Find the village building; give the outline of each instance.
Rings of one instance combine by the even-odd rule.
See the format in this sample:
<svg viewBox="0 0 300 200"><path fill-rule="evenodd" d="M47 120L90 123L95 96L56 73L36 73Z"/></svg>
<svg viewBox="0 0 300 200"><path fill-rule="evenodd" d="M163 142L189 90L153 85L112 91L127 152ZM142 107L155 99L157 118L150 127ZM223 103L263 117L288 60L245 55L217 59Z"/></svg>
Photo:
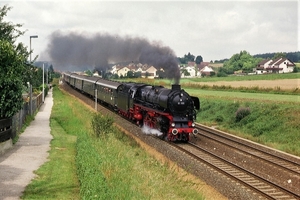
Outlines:
<svg viewBox="0 0 300 200"><path fill-rule="evenodd" d="M135 64L132 63L126 66L114 65L111 70L110 72L113 74L117 74L119 77L122 76L127 76L130 71L134 73L140 73L142 78L148 78L153 79L157 77L157 69L153 66L148 66L147 64L143 65L141 63Z"/></svg>
<svg viewBox="0 0 300 200"><path fill-rule="evenodd" d="M208 76L212 75L213 72L214 74L214 69L213 71L212 67L208 66L206 66L200 70L199 71L202 77L203 76Z"/></svg>
<svg viewBox="0 0 300 200"><path fill-rule="evenodd" d="M210 65L209 67L210 62L202 62L199 64L194 63L196 62L187 62L189 63L185 66L181 67L181 77L184 78L191 78L205 76L210 76L214 71Z"/></svg>
<svg viewBox="0 0 300 200"><path fill-rule="evenodd" d="M203 76L209 76L213 73L215 73L211 66L209 66L210 64L210 62L201 62L201 63L197 65L197 68L199 72L198 76L200 77Z"/></svg>
<svg viewBox="0 0 300 200"><path fill-rule="evenodd" d="M295 66L296 66L293 62L286 58L282 58L282 57L274 60L270 59L266 59L261 61L256 67L253 71L257 74L272 73L288 73L293 72Z"/></svg>

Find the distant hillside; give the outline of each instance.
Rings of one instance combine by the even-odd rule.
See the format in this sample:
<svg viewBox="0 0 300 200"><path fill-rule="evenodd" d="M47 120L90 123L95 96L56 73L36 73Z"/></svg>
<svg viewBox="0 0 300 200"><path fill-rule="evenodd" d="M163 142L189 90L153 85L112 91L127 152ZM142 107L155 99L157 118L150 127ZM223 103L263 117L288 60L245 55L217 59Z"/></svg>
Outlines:
<svg viewBox="0 0 300 200"><path fill-rule="evenodd" d="M293 62L300 62L300 51L296 52L281 52L286 55L286 58ZM279 53L277 52L275 53L269 53L259 54L253 55L253 57L258 58L265 58L263 59L273 58L276 53Z"/></svg>
<svg viewBox="0 0 300 200"><path fill-rule="evenodd" d="M299 64L300 60L300 51L296 52L279 52L269 53L259 54L253 55L253 57L258 58L268 59L269 57L269 59L273 58L275 54L280 53L285 54L287 59L288 59L293 62L298 62ZM215 60L214 63L224 63L224 62L229 60L229 58L225 58L227 59Z"/></svg>

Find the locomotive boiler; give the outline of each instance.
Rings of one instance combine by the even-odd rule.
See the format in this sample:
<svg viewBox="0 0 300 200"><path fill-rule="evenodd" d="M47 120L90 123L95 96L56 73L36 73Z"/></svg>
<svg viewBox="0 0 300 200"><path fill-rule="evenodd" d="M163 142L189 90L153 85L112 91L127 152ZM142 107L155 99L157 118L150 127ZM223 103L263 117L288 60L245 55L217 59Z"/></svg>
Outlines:
<svg viewBox="0 0 300 200"><path fill-rule="evenodd" d="M161 137L165 138L170 141L189 141L189 134L197 134L198 132L195 126L194 122L196 118L196 110L199 110L200 104L198 97L192 97L182 89L180 85L172 85L172 89L165 88L161 86L155 86L145 85L140 87L139 87L134 91L132 91L132 96L134 100L135 105L139 113L143 113L143 125L150 126L148 127L154 128L162 132Z"/></svg>

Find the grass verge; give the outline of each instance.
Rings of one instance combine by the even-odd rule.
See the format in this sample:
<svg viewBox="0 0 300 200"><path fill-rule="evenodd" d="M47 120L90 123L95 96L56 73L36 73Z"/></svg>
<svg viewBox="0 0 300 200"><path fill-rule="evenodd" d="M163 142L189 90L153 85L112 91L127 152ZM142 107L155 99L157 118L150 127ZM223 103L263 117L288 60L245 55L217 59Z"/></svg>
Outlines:
<svg viewBox="0 0 300 200"><path fill-rule="evenodd" d="M300 108L298 103L275 103L258 101L260 102L243 100L237 98L233 100L214 97L209 98L201 98L201 110L198 114L197 122L216 126L220 129L238 135L280 150L299 156L300 156L300 126L299 122L300 118Z"/></svg>
<svg viewBox="0 0 300 200"><path fill-rule="evenodd" d="M51 119L50 128L51 126L51 134L53 135L53 139L51 142L51 148L49 156L49 161L36 171L37 177L27 186L22 198L23 199L79 199L79 186L76 175L75 160L74 158L76 154L76 136L70 135L63 129L55 119Z"/></svg>
<svg viewBox="0 0 300 200"><path fill-rule="evenodd" d="M54 104L51 116L51 133L54 138L51 144L51 148L49 160L36 172L38 176L26 189L23 199L204 199L203 194L197 189L200 186L189 180L183 180L185 175L179 176L176 171L171 169L166 165L159 162L148 154L134 142L114 127L106 127L105 133L105 137L100 137L93 134L91 123L94 115L91 110L84 106L78 101L54 87L53 93L54 99Z"/></svg>

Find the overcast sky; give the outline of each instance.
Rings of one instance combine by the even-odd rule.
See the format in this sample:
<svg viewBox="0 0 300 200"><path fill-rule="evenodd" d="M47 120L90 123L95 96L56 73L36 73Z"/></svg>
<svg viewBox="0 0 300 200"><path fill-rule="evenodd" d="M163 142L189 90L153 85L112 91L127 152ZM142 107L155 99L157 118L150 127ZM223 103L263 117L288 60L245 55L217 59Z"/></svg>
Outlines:
<svg viewBox="0 0 300 200"><path fill-rule="evenodd" d="M23 24L22 30L28 30L18 41L24 43L29 48L29 35L38 35L38 39L32 39L33 57L39 54L39 60L47 59L44 52L49 42L49 35L55 31L59 30L66 33L70 31L93 33L106 33L115 35L145 38L150 41L158 41L172 49L178 57L182 57L189 52L196 56L201 55L205 61L218 60L231 57L235 53L245 50L252 54L279 52L290 52L299 51L299 4L297 0L289 1L189 1L130 1L67 1L63 0L57 1L4 1L0 0L1 7L6 4L13 8L3 20Z"/></svg>

